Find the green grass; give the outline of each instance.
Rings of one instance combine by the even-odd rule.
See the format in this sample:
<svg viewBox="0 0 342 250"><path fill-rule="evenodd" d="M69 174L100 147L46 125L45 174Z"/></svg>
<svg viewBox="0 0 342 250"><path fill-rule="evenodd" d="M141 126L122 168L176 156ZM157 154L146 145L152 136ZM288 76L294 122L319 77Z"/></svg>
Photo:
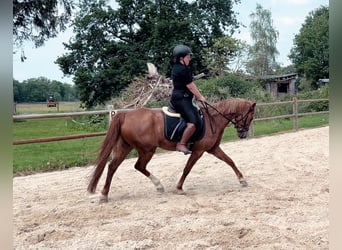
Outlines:
<svg viewBox="0 0 342 250"><path fill-rule="evenodd" d="M59 107L47 107L46 103L17 103L16 106L16 114L30 114L35 113L42 114L47 113L68 112L84 111L84 110L80 108L80 102L59 102Z"/></svg>
<svg viewBox="0 0 342 250"><path fill-rule="evenodd" d="M101 116L85 117L63 118L34 119L22 120L14 122L13 136L14 140L34 138L38 138L59 136L77 134L87 133L92 132L101 132L106 131L108 123L107 116L103 115Z"/></svg>
<svg viewBox="0 0 342 250"><path fill-rule="evenodd" d="M96 137L92 138L78 139L73 140L53 142L22 145L14 145L13 170L14 174L26 174L34 172L65 169L74 166L83 166L94 160L96 156L96 151L100 144L103 138L101 137Z"/></svg>
<svg viewBox="0 0 342 250"><path fill-rule="evenodd" d="M274 134L276 133L290 131L294 131L293 124L293 119L289 118L285 118L287 119L280 119L268 121L262 121L256 122L255 126L254 127L254 135L255 137ZM304 128L312 128L317 127L324 126L329 124L329 116L328 114L324 114L322 115L316 115L299 117L298 122L298 127L299 129Z"/></svg>
<svg viewBox="0 0 342 250"><path fill-rule="evenodd" d="M101 143L103 137L98 137L78 139L54 142L14 145L13 154L13 173L26 173L56 169L63 169L72 166L80 166L85 165L95 158L97 149ZM17 121L13 123L13 140L17 140L52 137L80 134L85 134L95 132L105 132L107 128L107 116L96 116L96 119L89 117L65 118L43 119L34 119Z"/></svg>
<svg viewBox="0 0 342 250"><path fill-rule="evenodd" d="M261 121L255 122L254 127L254 137L264 136L268 135L277 134L275 133L294 131L293 124L293 119L288 118L286 119L281 119L266 121ZM329 124L329 116L327 113L322 115L317 115L300 117L298 121L298 129L307 128L313 128L318 127L325 126ZM226 141L237 140L239 139L233 126L230 126L225 129L225 132L222 138L222 142Z"/></svg>
<svg viewBox="0 0 342 250"><path fill-rule="evenodd" d="M13 145L13 171L14 175L28 174L33 172L58 170L76 166L84 166L92 162L97 157L97 151L104 137L97 137L53 142L18 145ZM76 118L36 119L14 122L13 127L13 139L18 140L32 138L39 138L96 132L101 132L106 131L108 123L106 115L102 117L96 116L95 118L83 117ZM286 131L293 131L293 119L279 119L277 120L256 122L254 126L254 135L255 137L273 134ZM328 125L329 121L329 114L308 116L299 118L299 128L310 128ZM229 126L226 129L221 142L238 140L234 126ZM132 152L129 157L136 156L136 152ZM163 152L161 149L156 152Z"/></svg>

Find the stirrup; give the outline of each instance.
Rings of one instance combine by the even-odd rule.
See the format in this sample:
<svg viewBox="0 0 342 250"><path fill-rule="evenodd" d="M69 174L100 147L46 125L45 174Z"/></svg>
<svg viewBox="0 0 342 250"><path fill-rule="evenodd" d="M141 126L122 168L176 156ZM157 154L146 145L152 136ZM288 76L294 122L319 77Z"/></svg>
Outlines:
<svg viewBox="0 0 342 250"><path fill-rule="evenodd" d="M185 155L190 154L193 152L190 150L184 150L186 151L180 150L176 150L179 152L185 153L183 154Z"/></svg>
<svg viewBox="0 0 342 250"><path fill-rule="evenodd" d="M187 148L186 145L182 144L179 145L186 147L185 148L184 150L177 149L177 145L176 148L176 149L179 153L180 152L184 153L184 155L190 154L193 152Z"/></svg>

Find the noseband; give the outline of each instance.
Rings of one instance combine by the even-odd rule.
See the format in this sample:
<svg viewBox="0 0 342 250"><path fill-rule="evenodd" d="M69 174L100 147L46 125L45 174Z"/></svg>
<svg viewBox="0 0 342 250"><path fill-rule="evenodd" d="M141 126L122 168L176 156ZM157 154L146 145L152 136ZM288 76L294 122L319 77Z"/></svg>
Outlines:
<svg viewBox="0 0 342 250"><path fill-rule="evenodd" d="M231 119L224 114L222 113L209 103L205 102L204 105L205 103L204 107L210 117L211 117L208 110L208 106L215 110L215 111L227 120L233 124L234 124L234 126L239 132L243 132L248 130L247 125L247 118L249 114L250 113L254 110L253 105L249 107L249 109L246 113L242 118L238 120L234 119ZM241 121L243 121L243 125L238 125L237 123ZM212 124L210 123L212 131L214 132L213 129ZM243 131L239 131L242 129L243 129Z"/></svg>

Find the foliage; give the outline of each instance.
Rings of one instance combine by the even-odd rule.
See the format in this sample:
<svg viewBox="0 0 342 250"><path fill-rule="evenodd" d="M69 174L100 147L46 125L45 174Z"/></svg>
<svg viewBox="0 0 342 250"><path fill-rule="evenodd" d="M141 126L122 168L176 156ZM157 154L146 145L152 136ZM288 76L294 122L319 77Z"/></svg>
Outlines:
<svg viewBox="0 0 342 250"><path fill-rule="evenodd" d="M293 98L296 98L297 100L320 99L329 99L329 87L330 86L326 85L317 90L307 91L302 92L292 95L285 95L278 98L277 97L277 101L284 102L290 101L290 103L282 103L281 105L261 106L257 106L257 112L256 117L259 118L274 116L287 115L293 115ZM323 100L322 101L308 102L297 102L298 108L298 113L318 112L325 111L329 111L329 101ZM276 100L267 100L265 99L259 102L273 102Z"/></svg>
<svg viewBox="0 0 342 250"><path fill-rule="evenodd" d="M250 24L251 36L253 44L250 48L249 55L250 59L247 63L246 68L247 72L255 76L264 76L269 74L273 74L277 66L276 61L276 56L278 53L276 46L277 41L279 33L273 25L271 14L271 10L266 10L259 4L257 4L256 9L250 16L252 20Z"/></svg>
<svg viewBox="0 0 342 250"><path fill-rule="evenodd" d="M13 0L13 33L14 45L21 48L24 41L33 41L36 47L43 46L45 41L56 36L58 32L66 30L66 25L70 20L74 6L73 1L65 0ZM21 60L24 61L26 58L22 52Z"/></svg>
<svg viewBox="0 0 342 250"><path fill-rule="evenodd" d="M198 80L196 83L204 96L209 100L214 102L219 100L226 99L232 97L237 97L252 99L253 101L264 95L259 96L260 92L263 92L259 86L254 82L246 81L243 77L236 74L228 74L228 75L218 78L207 80Z"/></svg>
<svg viewBox="0 0 342 250"><path fill-rule="evenodd" d="M225 36L214 39L213 44L210 48L205 48L205 61L207 65L209 72L209 76L214 76L218 77L222 76L228 72L230 63L236 59L236 58L241 52L245 47L244 43L237 39L228 36Z"/></svg>
<svg viewBox="0 0 342 250"><path fill-rule="evenodd" d="M277 75L291 74L296 72L295 66L292 64L285 66L282 67L281 65L277 64L276 65L276 66L274 74Z"/></svg>
<svg viewBox="0 0 342 250"><path fill-rule="evenodd" d="M321 78L329 78L329 7L325 6L321 6L320 8L310 12L300 30L294 39L294 45L290 53L289 57L295 66L299 75L304 77L311 81L311 87L315 89L317 87L316 82Z"/></svg>
<svg viewBox="0 0 342 250"><path fill-rule="evenodd" d="M299 82L298 87L298 91L301 92L308 92L313 90L312 82L313 81L309 79L304 77L299 77L298 80Z"/></svg>
<svg viewBox="0 0 342 250"><path fill-rule="evenodd" d="M329 97L329 87L330 86L326 85L315 91L306 92L304 93L298 94L297 98L300 99L328 99ZM322 101L320 102L315 102L311 103L311 102L307 104L305 103L301 105L302 112L316 112L325 111L329 110L329 102L327 101Z"/></svg>
<svg viewBox="0 0 342 250"><path fill-rule="evenodd" d="M264 90L260 81L253 80L246 76L247 75L228 73L226 75L211 79L199 79L195 80L198 87L210 102L214 102L220 100L232 97L241 97L260 102L267 102L271 100L271 95ZM128 85L117 98L111 99L111 104L118 108L156 107L166 106L172 93L172 83L170 79L159 75L156 76L147 76L143 78L135 78L132 83Z"/></svg>
<svg viewBox="0 0 342 250"><path fill-rule="evenodd" d="M329 85L325 85L320 88L321 89L308 91L303 91L294 95L287 95L280 98L280 101L285 101L292 100L295 96L298 100L319 99L329 99ZM329 101L318 101L316 102L308 102L298 103L298 112L300 113L313 112L328 111L329 109Z"/></svg>
<svg viewBox="0 0 342 250"><path fill-rule="evenodd" d="M172 60L172 49L176 44L183 43L191 47L194 55L191 65L195 73L206 71L203 58L205 48L211 47L215 38L224 36L228 31L231 35L238 26L232 7L239 0L221 1L215 1L203 0L190 2L183 0L172 1L168 0L151 1L133 0L124 0L116 1L119 7L115 10L107 5L105 1L83 0L80 5L80 10L73 23L75 36L69 43L64 45L69 52L58 58L57 63L65 75L74 75L74 82L80 93L80 100L87 109L104 103L119 94L121 90L129 84L134 77L138 77L145 73L147 61L158 66L158 71L168 76L170 72Z"/></svg>
<svg viewBox="0 0 342 250"><path fill-rule="evenodd" d="M53 80L52 81L44 77L37 78L33 78L20 82L16 80L13 80L13 92L14 102L45 102L49 96L54 96L55 100L60 101L74 101L78 100L78 95L75 87L69 84Z"/></svg>
<svg viewBox="0 0 342 250"><path fill-rule="evenodd" d="M291 103L283 103L280 105L271 105L263 106L261 105L256 107L256 118L261 118L277 116L284 115L292 115L293 113L293 104Z"/></svg>
<svg viewBox="0 0 342 250"><path fill-rule="evenodd" d="M68 128L68 129L77 131L78 129L79 131L92 132L105 131L108 127L108 116L100 115L92 115L94 116L89 116L75 117L71 119L66 120L65 124Z"/></svg>

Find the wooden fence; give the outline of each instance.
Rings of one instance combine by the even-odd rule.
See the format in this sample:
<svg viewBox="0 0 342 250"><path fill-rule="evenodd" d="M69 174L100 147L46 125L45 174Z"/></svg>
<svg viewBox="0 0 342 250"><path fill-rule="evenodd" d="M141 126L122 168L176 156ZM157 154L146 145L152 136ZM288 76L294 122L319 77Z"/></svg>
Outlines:
<svg viewBox="0 0 342 250"><path fill-rule="evenodd" d="M50 108L56 108L57 113L58 112L60 111L59 108L60 103L57 101L55 102L54 102L56 106L50 106L49 107L48 102L40 102L28 103L24 103L25 106L26 105L30 105L34 104L35 105L39 105L44 106ZM17 107L18 103L14 102L13 107L13 114L16 114L17 112ZM22 105L23 103L19 104Z"/></svg>
<svg viewBox="0 0 342 250"><path fill-rule="evenodd" d="M293 126L294 130L298 130L298 118L302 116L313 115L326 114L330 113L327 111L298 113L298 104L307 102L328 102L330 99L316 99L298 100L294 97L292 101L277 102L269 103L257 103L257 107L273 106L277 106L287 104L292 104L292 112L291 114L275 116L255 118L252 123L250 129L249 135L254 137L254 124L259 121L271 120L289 118L293 118ZM110 109L106 110L77 112L56 113L42 114L13 115L13 120L42 119L64 117L88 116L97 115L108 115L110 123L112 116L119 112L126 112L131 109L118 109L116 110ZM13 141L13 145L17 145L26 144L48 142L67 140L75 139L79 139L89 137L104 136L107 132L98 132L94 133L81 134L64 136L41 138L29 139L17 140Z"/></svg>
<svg viewBox="0 0 342 250"><path fill-rule="evenodd" d="M293 128L296 132L298 129L298 121L299 117L311 115L328 114L329 114L329 111L310 112L300 113L298 110L298 105L302 103L321 102L329 102L329 99L311 99L299 100L296 98L294 98L290 101L275 102L269 103L257 103L256 107L277 106L287 104L292 104L292 114L283 115L267 117L258 118L254 119L249 131L249 136L254 136L254 124L259 121L274 120L278 119L293 118Z"/></svg>

